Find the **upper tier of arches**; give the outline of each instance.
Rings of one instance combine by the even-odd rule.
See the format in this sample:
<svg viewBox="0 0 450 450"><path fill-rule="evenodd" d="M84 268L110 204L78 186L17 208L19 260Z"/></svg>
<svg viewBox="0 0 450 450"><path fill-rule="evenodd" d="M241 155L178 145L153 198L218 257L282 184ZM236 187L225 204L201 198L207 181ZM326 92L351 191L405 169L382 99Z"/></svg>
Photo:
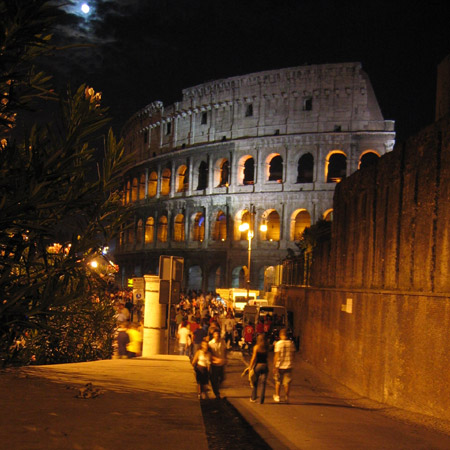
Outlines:
<svg viewBox="0 0 450 450"><path fill-rule="evenodd" d="M245 154L238 159L234 166L227 157L219 156L214 160L210 161L210 155L206 152L203 158L182 160L177 163L167 162L162 165L153 165L145 168L143 172L130 174L124 185L123 198L124 203L131 203L150 198L173 196L177 194L190 192L194 195L209 188L228 188L232 185L237 186L254 186L258 179L256 171L257 167L254 156L250 154ZM312 153L308 152L301 153L294 162L293 167L287 167L282 155L276 152L272 152L267 155L261 165L261 183L275 183L282 184L288 178L300 188L302 184L310 184L319 181L326 183L335 183L340 181L348 175L348 156L344 151L335 149L328 153L322 166L317 168L317 163ZM357 163L357 168L363 168L375 164L380 155L376 150L369 149L363 151Z"/></svg>

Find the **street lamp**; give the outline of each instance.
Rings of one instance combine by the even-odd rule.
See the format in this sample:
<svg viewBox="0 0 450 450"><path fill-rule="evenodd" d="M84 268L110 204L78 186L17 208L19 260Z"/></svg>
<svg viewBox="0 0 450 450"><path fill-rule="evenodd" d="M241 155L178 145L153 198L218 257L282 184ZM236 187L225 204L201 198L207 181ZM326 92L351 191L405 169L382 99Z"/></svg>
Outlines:
<svg viewBox="0 0 450 450"><path fill-rule="evenodd" d="M254 236L254 218L255 210L253 205L250 206L250 212L249 223L245 222L239 225L239 231L243 232L247 231L248 249L247 275L246 283L247 287L247 302L249 301L250 297L249 293L250 289L250 276L251 260L252 240ZM260 226L260 230L263 232L267 231L267 226L265 223Z"/></svg>

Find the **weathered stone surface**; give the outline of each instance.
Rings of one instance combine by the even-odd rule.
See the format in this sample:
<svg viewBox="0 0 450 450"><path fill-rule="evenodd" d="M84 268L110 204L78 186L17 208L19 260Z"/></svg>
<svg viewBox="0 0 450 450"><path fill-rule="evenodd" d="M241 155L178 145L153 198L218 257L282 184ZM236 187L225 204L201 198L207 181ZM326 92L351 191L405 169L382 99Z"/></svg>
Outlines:
<svg viewBox="0 0 450 450"><path fill-rule="evenodd" d="M247 261L247 244L238 229L244 213L254 207L255 235L252 244L251 286L255 288L270 288L271 282L264 270L286 257L288 249L296 250L294 233L296 217L305 211L311 225L331 211L335 181L356 171L364 155L382 155L391 150L394 142L393 121L384 121L369 80L358 62L297 67L251 74L213 81L185 89L179 102L166 106L161 102L153 102L130 118L124 130L125 148L136 156L135 166L127 173L125 181L125 200L135 205L135 217L118 248L116 256L125 276L156 273L160 254L178 255L185 258L186 287L207 290L238 284L240 271ZM215 236L217 217L222 213L226 220L226 236L223 241ZM279 231L279 236L269 240L257 230L265 222ZM305 178L299 170L299 163L306 154L313 158L313 166ZM201 212L205 225L203 238L194 240L195 219ZM332 159L341 155L347 160L342 173L332 174L337 165ZM175 240L175 223L181 218L185 239ZM250 182L246 181L247 164L252 158L254 165L254 179ZM280 174L272 173L274 158L282 160ZM152 218L151 239L146 239L145 222ZM227 183L222 179L224 162L228 164ZM276 212L277 220L272 223L267 217Z"/></svg>
<svg viewBox="0 0 450 450"><path fill-rule="evenodd" d="M280 296L294 314L295 331L300 337L303 357L362 395L401 408L450 420L450 384L448 378L450 366L450 341L448 334L450 323L449 239L450 189L450 118L430 126L378 160L376 177L362 170L339 184L335 194L332 245L329 255L319 251L314 258L313 272L314 288L287 288ZM331 278L333 273L337 274L334 284L319 284L316 280L323 280L323 271ZM353 307L349 312L349 298Z"/></svg>

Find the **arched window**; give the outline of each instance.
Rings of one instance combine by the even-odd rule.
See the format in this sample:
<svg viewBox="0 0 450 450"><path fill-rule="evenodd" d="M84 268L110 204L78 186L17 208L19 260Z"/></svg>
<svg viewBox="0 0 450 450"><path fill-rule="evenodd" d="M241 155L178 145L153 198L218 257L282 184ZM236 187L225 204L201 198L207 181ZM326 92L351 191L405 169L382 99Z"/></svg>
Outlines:
<svg viewBox="0 0 450 450"><path fill-rule="evenodd" d="M329 209L323 213L323 218L325 221L332 222L333 220L333 209Z"/></svg>
<svg viewBox="0 0 450 450"><path fill-rule="evenodd" d="M245 161L244 165L243 182L244 185L250 185L254 184L255 177L254 176L254 158L250 157Z"/></svg>
<svg viewBox="0 0 450 450"><path fill-rule="evenodd" d="M261 239L269 241L280 241L280 217L277 211L273 210L269 213L265 213L263 217L265 216L265 223L267 227L267 231L261 231Z"/></svg>
<svg viewBox="0 0 450 450"><path fill-rule="evenodd" d="M136 244L138 245L142 245L143 235L143 223L142 219L139 219L137 223L136 232Z"/></svg>
<svg viewBox="0 0 450 450"><path fill-rule="evenodd" d="M240 222L240 224L242 224L246 223L250 225L251 216L249 211L248 210L244 210L246 211L243 211ZM239 231L239 240L247 240L248 238L248 231L246 230L244 231Z"/></svg>
<svg viewBox="0 0 450 450"><path fill-rule="evenodd" d="M170 194L170 190L171 186L170 187L171 177L171 171L169 168L165 168L162 172L161 189L161 195L166 196Z"/></svg>
<svg viewBox="0 0 450 450"><path fill-rule="evenodd" d="M152 217L148 217L145 224L145 244L148 244L153 242L154 236L154 218Z"/></svg>
<svg viewBox="0 0 450 450"><path fill-rule="evenodd" d="M198 241L202 242L204 240L205 230L205 222L204 217L202 213L197 213L194 218L193 235L193 241Z"/></svg>
<svg viewBox="0 0 450 450"><path fill-rule="evenodd" d="M268 180L271 181L276 181L281 182L282 180L283 164L283 160L281 156L280 155L276 155L270 160L269 165L269 169Z"/></svg>
<svg viewBox="0 0 450 450"><path fill-rule="evenodd" d="M159 242L167 242L168 228L168 224L167 215L166 217L165 215L160 217L158 223L157 238Z"/></svg>
<svg viewBox="0 0 450 450"><path fill-rule="evenodd" d="M128 200L128 189L130 184L128 181L128 183L124 185L122 193L122 204L125 205L127 204Z"/></svg>
<svg viewBox="0 0 450 450"><path fill-rule="evenodd" d="M229 184L229 164L228 160L224 160L220 167L220 177L219 186L228 186Z"/></svg>
<svg viewBox="0 0 450 450"><path fill-rule="evenodd" d="M227 238L227 223L226 216L223 211L219 211L216 216L216 221L215 219L214 226L212 235L212 239L218 241L225 241Z"/></svg>
<svg viewBox="0 0 450 450"><path fill-rule="evenodd" d="M311 153L306 153L300 158L298 163L297 178L297 183L313 183L314 163L314 158Z"/></svg>
<svg viewBox="0 0 450 450"><path fill-rule="evenodd" d="M148 192L148 196L151 197L151 198L156 196L157 194L157 188L158 176L156 171L152 171L149 176Z"/></svg>
<svg viewBox="0 0 450 450"><path fill-rule="evenodd" d="M174 236L173 234L174 241L180 242L185 240L185 223L184 216L183 214L179 214L175 217L174 226Z"/></svg>
<svg viewBox="0 0 450 450"><path fill-rule="evenodd" d="M371 151L368 151L361 156L359 163L359 169L361 169L366 167L370 167L376 165L379 159L379 155L375 152Z"/></svg>
<svg viewBox="0 0 450 450"><path fill-rule="evenodd" d="M341 152L335 152L331 154L327 157L326 170L326 181L329 183L335 183L339 182L346 177L347 158L345 154Z"/></svg>
<svg viewBox="0 0 450 450"><path fill-rule="evenodd" d="M186 165L183 165L178 168L177 175L177 192L187 192L188 190L188 169Z"/></svg>
<svg viewBox="0 0 450 450"><path fill-rule="evenodd" d="M208 186L208 167L206 162L202 161L199 166L198 173L198 183L197 190L203 190L207 188Z"/></svg>
<svg viewBox="0 0 450 450"><path fill-rule="evenodd" d="M292 216L291 227L291 241L299 241L301 237L305 228L311 226L311 218L309 212L306 210L296 210Z"/></svg>
<svg viewBox="0 0 450 450"><path fill-rule="evenodd" d="M131 198L131 202L133 202L137 201L138 197L138 180L136 176L132 181Z"/></svg>
<svg viewBox="0 0 450 450"><path fill-rule="evenodd" d="M142 174L140 178L139 187L139 191L138 196L139 200L145 199L145 190L146 178L145 174Z"/></svg>

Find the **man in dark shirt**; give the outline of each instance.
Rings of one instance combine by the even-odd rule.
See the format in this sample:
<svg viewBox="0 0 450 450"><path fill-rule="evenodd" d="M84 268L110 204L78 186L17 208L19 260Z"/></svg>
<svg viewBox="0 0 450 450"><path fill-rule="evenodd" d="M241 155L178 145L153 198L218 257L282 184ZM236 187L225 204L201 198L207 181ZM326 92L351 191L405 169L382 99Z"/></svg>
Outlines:
<svg viewBox="0 0 450 450"><path fill-rule="evenodd" d="M193 336L193 353L195 356L196 351L200 348L202 342L208 334L208 333L204 326L200 327L199 327L194 331Z"/></svg>

